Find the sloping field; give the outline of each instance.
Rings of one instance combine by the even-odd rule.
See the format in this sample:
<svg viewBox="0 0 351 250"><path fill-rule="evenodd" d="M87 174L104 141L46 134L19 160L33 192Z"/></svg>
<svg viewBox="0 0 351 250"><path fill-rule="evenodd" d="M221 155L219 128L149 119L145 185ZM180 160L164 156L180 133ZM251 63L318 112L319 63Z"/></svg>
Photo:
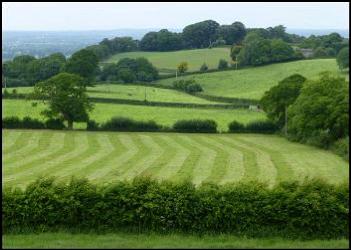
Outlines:
<svg viewBox="0 0 351 250"><path fill-rule="evenodd" d="M189 71L198 71L203 63L206 63L210 69L217 68L220 59L224 59L231 62L230 53L230 48L213 48L211 49L204 49L184 50L169 52L130 52L115 54L103 62L107 63L116 62L123 58L133 58L144 57L148 59L151 63L163 73L175 73L178 64L183 61L188 62Z"/></svg>
<svg viewBox="0 0 351 250"><path fill-rule="evenodd" d="M316 59L314 60L303 60L291 62L274 64L265 66L236 70L209 73L186 76L183 78L188 79L195 79L204 89L204 94L227 97L243 98L256 99L260 99L264 93L266 91L273 86L278 84L278 82L286 77L296 73L300 74L308 78L316 78L321 71L329 71L339 73L339 71L335 59ZM175 79L174 78L170 78L158 81L158 84L171 85Z"/></svg>
<svg viewBox="0 0 351 250"><path fill-rule="evenodd" d="M333 182L348 180L348 164L339 157L329 152L304 145L289 142L279 136L238 134L237 135L213 134L142 133L91 132L71 131L42 131L20 130L2 130L3 155L2 159L3 173L3 185L24 185L42 175L54 175L66 180L72 175L83 176L98 182L109 182L115 180L130 179L136 176L151 176L158 179L166 179L174 181L189 179L195 184L199 184L204 181L210 181L221 184L246 180L258 180L267 182L271 185L283 180L301 179L306 176L324 178L328 181Z"/></svg>
<svg viewBox="0 0 351 250"><path fill-rule="evenodd" d="M231 121L236 120L245 123L255 120L265 119L266 117L265 113L253 111L246 109L204 109L169 107L150 106L140 105L112 104L108 103L94 103L95 107L91 114L91 118L99 122L104 122L110 119L114 116L122 116L132 118L136 120L153 120L162 125L172 126L177 120L186 119L212 119L216 121L218 125L218 129L222 131L227 131L228 125ZM29 116L33 118L44 119L44 117L39 113L45 108L44 104L40 103L35 107L32 106L33 101L27 100L3 99L2 102L2 117L11 116L17 116L21 118L25 116ZM77 124L76 128L84 128L85 124Z"/></svg>

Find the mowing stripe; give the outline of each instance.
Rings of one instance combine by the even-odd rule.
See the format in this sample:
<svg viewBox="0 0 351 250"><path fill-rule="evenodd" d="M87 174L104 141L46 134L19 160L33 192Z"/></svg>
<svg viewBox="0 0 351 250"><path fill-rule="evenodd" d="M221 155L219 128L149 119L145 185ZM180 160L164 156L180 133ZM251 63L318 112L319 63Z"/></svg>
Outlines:
<svg viewBox="0 0 351 250"><path fill-rule="evenodd" d="M171 138L167 135L162 135L160 138L164 140L167 144L167 145L171 147L170 151L174 152L173 157L169 159L168 163L162 168L159 171L155 176L157 179L164 180L170 178L170 177L175 175L181 168L190 154L190 150L186 149L179 144L176 139L178 137L172 136L172 138Z"/></svg>
<svg viewBox="0 0 351 250"><path fill-rule="evenodd" d="M66 171L62 174L58 174L62 177L63 177L71 175L76 175L78 172L80 176L86 176L86 169L90 167L95 167L99 168L100 166L100 160L104 159L106 157L112 152L114 151L114 147L109 138L106 134L102 134L98 133L100 134L96 134L97 139L98 149L94 149L94 153L80 161L80 163L75 166L74 165L74 169L70 171Z"/></svg>
<svg viewBox="0 0 351 250"><path fill-rule="evenodd" d="M207 181L211 181L216 182L220 184L224 184L230 182L235 182L241 180L246 172L245 159L245 154L241 151L234 147L231 147L227 145L217 141L219 138L218 136L214 138L210 136L201 138L205 141L207 140L209 144L216 148L219 153L220 151L223 158L220 162L220 164L217 168L213 168L212 174L208 177Z"/></svg>
<svg viewBox="0 0 351 250"><path fill-rule="evenodd" d="M22 132L20 131L10 131L12 132L7 131L3 131L2 136L2 148L3 152L6 151L14 145L17 141L20 136L21 136Z"/></svg>
<svg viewBox="0 0 351 250"><path fill-rule="evenodd" d="M155 139L162 149L167 149L157 160L153 165L141 172L138 176L148 176L154 178L156 178L157 174L161 171L161 169L165 168L169 162L170 159L173 159L177 152L175 147L169 145L169 142L172 141L169 137L168 135L160 135L158 134L154 136ZM165 177L160 177L163 178Z"/></svg>
<svg viewBox="0 0 351 250"><path fill-rule="evenodd" d="M11 158L19 152L20 152L27 149L25 148L31 147L31 142L36 139L34 138L36 137L34 133L27 132L23 132L12 146L7 149L4 153L4 156L2 160L4 161Z"/></svg>
<svg viewBox="0 0 351 250"><path fill-rule="evenodd" d="M191 145L188 140L184 140L187 135L178 135L173 139L190 153L185 160L178 171L169 177L169 179L176 182L185 180L188 181L192 181L194 174L194 167L199 160L201 156L201 151Z"/></svg>
<svg viewBox="0 0 351 250"><path fill-rule="evenodd" d="M66 134L65 139L67 138L69 140L65 140L64 146L64 152L57 157L53 158L48 161L38 165L30 169L24 173L23 172L11 178L5 178L6 181L22 181L23 178L27 180L30 178L34 179L39 176L43 176L48 175L53 176L53 172L55 172L55 167L60 167L58 168L64 167L64 163L66 163L78 156L82 154L82 152L86 151L88 147L88 141L87 137L85 133L80 133L72 132Z"/></svg>
<svg viewBox="0 0 351 250"><path fill-rule="evenodd" d="M276 168L270 159L270 155L254 147L250 147L236 140L236 138L221 137L219 139L228 144L240 150L244 153L245 169L251 169L251 177L247 172L244 178L250 178L251 180L256 179L260 181L268 183L269 186L273 186L275 182L277 173Z"/></svg>
<svg viewBox="0 0 351 250"><path fill-rule="evenodd" d="M199 143L195 140L195 136L184 136L184 140L188 141L189 145L192 145L199 149L202 153L199 159L194 167L193 176L192 182L196 185L202 184L201 183L201 182L210 176L214 163L214 161L217 155L216 151L204 146L200 143Z"/></svg>
<svg viewBox="0 0 351 250"><path fill-rule="evenodd" d="M138 158L142 153L137 145L133 140L133 136L126 134L122 134L118 136L118 137L122 147L123 147L128 151L123 151L122 154L121 154L114 158L110 160L110 164L106 164L105 166L94 173L94 177L97 179L107 179L110 181L114 178L115 178L119 179L122 172L129 167L128 162L133 160L134 158Z"/></svg>
<svg viewBox="0 0 351 250"><path fill-rule="evenodd" d="M286 181L293 179L296 179L295 173L291 167L287 163L283 155L279 151L271 149L268 148L246 140L246 139L236 137L236 140L245 144L251 148L257 148L269 154L272 162L273 162L277 171L276 180L277 182Z"/></svg>
<svg viewBox="0 0 351 250"><path fill-rule="evenodd" d="M143 144L148 148L150 149L148 154L146 154L144 158L143 158L135 164L125 172L123 173L122 178L128 179L132 179L134 177L138 175L146 169L150 167L156 162L159 157L161 157L164 152L164 151L160 146L160 145L153 140L151 136L147 135L139 135Z"/></svg>
<svg viewBox="0 0 351 250"><path fill-rule="evenodd" d="M5 155L3 161L5 165L15 161L18 159L22 159L26 157L27 155L31 155L31 153L35 152L39 144L39 141L41 141L44 135L43 133L38 133L37 135L33 133L28 140L27 144L19 149Z"/></svg>
<svg viewBox="0 0 351 250"><path fill-rule="evenodd" d="M51 154L57 147L58 146L57 142L62 141L64 137L64 133L47 133L44 141L43 139L40 146L36 148L36 151L30 154L29 153L27 157L21 159L17 159L16 163L12 163L7 165L8 169L7 170L9 174L10 174L15 171L21 171L21 170L23 166L29 165L33 162L37 161L38 160L42 161L42 158L46 157L46 156Z"/></svg>

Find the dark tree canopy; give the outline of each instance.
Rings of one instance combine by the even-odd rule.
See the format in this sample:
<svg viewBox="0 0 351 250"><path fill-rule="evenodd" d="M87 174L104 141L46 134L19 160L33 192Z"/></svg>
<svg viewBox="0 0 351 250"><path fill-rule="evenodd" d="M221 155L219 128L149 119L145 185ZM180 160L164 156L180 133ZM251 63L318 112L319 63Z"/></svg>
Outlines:
<svg viewBox="0 0 351 250"><path fill-rule="evenodd" d="M346 48L341 49L338 54L337 57L337 62L340 69L348 69L349 67L349 47L344 47Z"/></svg>
<svg viewBox="0 0 351 250"><path fill-rule="evenodd" d="M277 85L266 91L260 102L264 111L266 112L269 119L270 119L280 127L283 127L285 118L285 109L295 102L296 99L299 95L304 82L306 81L306 78L298 74L294 74L280 81Z"/></svg>
<svg viewBox="0 0 351 250"><path fill-rule="evenodd" d="M48 104L48 109L44 110L43 114L50 118L59 118L68 122L68 128L72 130L73 122L85 122L89 120L88 112L92 110L92 104L90 103L86 94L86 80L78 75L66 73L61 73L55 76L54 76L47 80L37 83L34 88L34 95Z"/></svg>
<svg viewBox="0 0 351 250"><path fill-rule="evenodd" d="M73 54L68 60L65 67L65 71L69 73L76 74L82 77L87 79L89 82L93 80L95 76L98 66L98 59L96 55L91 51L86 49L82 49Z"/></svg>
<svg viewBox="0 0 351 250"><path fill-rule="evenodd" d="M170 32L166 29L163 29L158 32L150 32L145 35L140 42L140 49L146 51L169 51L178 50L183 48L182 37L180 33L176 33Z"/></svg>
<svg viewBox="0 0 351 250"><path fill-rule="evenodd" d="M217 39L219 24L216 22L212 20L208 20L204 21L189 25L184 28L183 31L182 36L183 34L183 39L187 47L192 48L206 48L213 42Z"/></svg>
<svg viewBox="0 0 351 250"><path fill-rule="evenodd" d="M240 44L244 38L246 34L246 30L244 24L243 24L240 22L234 22L233 24L229 25L221 25L218 30L218 34L220 38L224 39L225 43L225 44L230 45L236 44Z"/></svg>

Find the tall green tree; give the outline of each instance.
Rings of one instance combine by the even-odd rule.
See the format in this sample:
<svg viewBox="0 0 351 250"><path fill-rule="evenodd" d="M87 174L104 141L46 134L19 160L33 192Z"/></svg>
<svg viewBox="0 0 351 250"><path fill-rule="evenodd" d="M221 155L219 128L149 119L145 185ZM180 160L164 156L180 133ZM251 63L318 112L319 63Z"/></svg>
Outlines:
<svg viewBox="0 0 351 250"><path fill-rule="evenodd" d="M69 73L76 74L86 79L88 84L90 82L94 79L97 70L98 68L98 59L94 52L90 50L86 49L82 49L73 54L68 60L65 67L65 71Z"/></svg>
<svg viewBox="0 0 351 250"><path fill-rule="evenodd" d="M218 23L212 20L207 20L205 21L204 21L189 25L184 28L182 33L183 39L186 45L190 48L206 48L217 39L218 35L218 31L219 25Z"/></svg>
<svg viewBox="0 0 351 250"><path fill-rule="evenodd" d="M87 122L89 119L89 111L91 111L93 107L88 98L86 91L86 79L74 74L66 73L61 73L45 81L37 83L34 88L34 96L48 104L48 109L44 110L43 114L49 118L59 118L68 122L68 129L73 129L73 122Z"/></svg>
<svg viewBox="0 0 351 250"><path fill-rule="evenodd" d="M337 62L340 69L348 69L349 67L349 47L344 47L346 48L341 49L338 54L337 57Z"/></svg>

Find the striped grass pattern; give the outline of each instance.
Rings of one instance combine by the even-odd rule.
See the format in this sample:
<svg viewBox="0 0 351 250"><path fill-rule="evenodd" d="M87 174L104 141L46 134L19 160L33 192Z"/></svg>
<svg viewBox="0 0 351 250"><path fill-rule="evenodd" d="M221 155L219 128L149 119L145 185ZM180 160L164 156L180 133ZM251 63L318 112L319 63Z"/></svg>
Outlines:
<svg viewBox="0 0 351 250"><path fill-rule="evenodd" d="M129 180L137 176L149 176L162 180L169 180L173 181L190 180L197 185L203 182L213 182L221 184L250 180L258 180L273 185L283 180L301 179L305 177L319 177L334 183L347 180L349 173L348 164L339 157L327 151L287 141L283 138L272 135L232 134L190 134L168 133L141 133L62 131L18 130L2 130L3 137L2 142L3 185L15 185L24 186L40 176L56 176L65 181L72 176L84 177L97 182L112 182L116 180Z"/></svg>

